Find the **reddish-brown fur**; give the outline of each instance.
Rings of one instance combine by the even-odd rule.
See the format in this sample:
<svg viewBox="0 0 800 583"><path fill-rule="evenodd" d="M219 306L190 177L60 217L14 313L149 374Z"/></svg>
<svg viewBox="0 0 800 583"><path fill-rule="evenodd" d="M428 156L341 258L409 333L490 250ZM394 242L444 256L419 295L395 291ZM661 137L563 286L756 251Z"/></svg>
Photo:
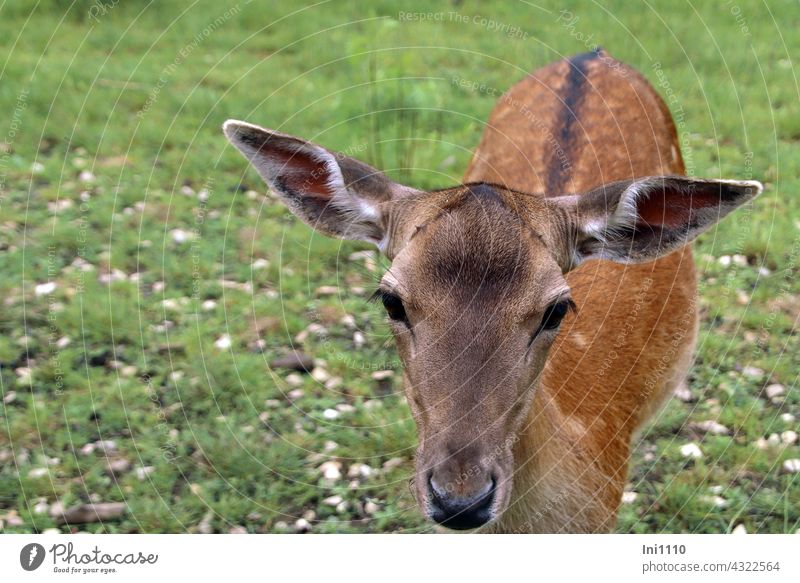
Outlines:
<svg viewBox="0 0 800 583"><path fill-rule="evenodd" d="M695 273L691 249L687 246L666 257L647 264L622 265L608 261L587 262L566 275L580 312L574 322L568 320L552 349L529 417L515 449L514 499L494 530L527 532L604 531L613 527L625 480L632 435L679 383L691 360L697 326ZM583 192L601 183L647 176L685 173L675 128L667 107L648 82L632 68L602 58L584 60L585 78L569 145L561 144L570 162L562 192L547 191L547 178L560 160L552 156L553 146L544 127L556 136L564 123L564 94L572 66L566 59L539 70L515 85L500 99L465 176L465 182L482 181L504 184L515 190L559 195ZM634 313L636 320L626 333L626 319Z"/></svg>

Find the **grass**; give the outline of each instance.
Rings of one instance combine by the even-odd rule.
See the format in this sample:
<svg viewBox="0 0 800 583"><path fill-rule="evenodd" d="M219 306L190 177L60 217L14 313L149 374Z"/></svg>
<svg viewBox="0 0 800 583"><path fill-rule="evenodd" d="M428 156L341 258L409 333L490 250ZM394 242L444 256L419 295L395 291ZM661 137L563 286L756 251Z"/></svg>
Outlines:
<svg viewBox="0 0 800 583"><path fill-rule="evenodd" d="M638 67L671 101L690 173L700 176L761 179L768 187L760 199L702 237L696 248L703 315L697 358L689 382L694 401L672 400L636 443L628 489L638 496L621 509L619 532L727 532L742 524L750 532L795 532L800 526L800 479L781 470L783 460L800 457L797 444L759 446L759 439L797 428L800 223L800 119L797 115L798 85L791 57L800 49L800 4L662 3L582 2L565 15L558 4L451 2L436 19L405 16L435 10L419 2L326 2L303 8L283 3L49 1L4 3L0 11L0 108L8 114L0 129L0 295L0 387L3 397L0 439L0 521L5 532L39 532L60 527L47 509L58 501L66 507L91 501L126 501L130 510L117 520L70 527L91 532L283 532L304 516L315 532L427 532L408 489L416 437L397 377L378 382L370 373L398 366L383 314L361 294L378 280L369 260L348 258L366 246L318 237L261 194L261 181L225 141L219 128L231 116L318 141L382 167L394 178L428 189L458 183L496 98L486 88L502 91L531 69L599 43L613 55ZM267 365L294 345L313 355L336 382L288 375ZM370 465L371 476L325 482L317 467L329 460ZM691 425L713 418L731 430L729 435L707 435ZM697 441L705 457L687 461L679 447ZM764 388L777 382L786 388L781 397L766 398ZM520 28L512 38L481 17ZM132 467L110 474L108 465L121 459ZM354 347L354 324L366 337L363 348ZM320 286L338 286L339 294L319 295ZM324 411L349 404L336 420ZM114 449L88 446L100 440L113 440ZM324 502L336 494L347 504Z"/></svg>

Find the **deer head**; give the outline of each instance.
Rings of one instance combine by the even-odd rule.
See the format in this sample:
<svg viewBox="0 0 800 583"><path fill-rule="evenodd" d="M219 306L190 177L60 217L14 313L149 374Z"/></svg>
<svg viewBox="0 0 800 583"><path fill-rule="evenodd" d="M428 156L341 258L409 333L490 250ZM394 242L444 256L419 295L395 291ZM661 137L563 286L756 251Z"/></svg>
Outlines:
<svg viewBox="0 0 800 583"><path fill-rule="evenodd" d="M678 249L725 215L762 191L760 183L749 181L701 180L677 176L651 177L607 184L581 195L555 196L561 193L517 193L495 184L466 184L429 193L398 184L370 166L307 141L238 121L227 121L223 131L294 214L316 230L331 236L374 243L392 263L375 294L385 307L404 367L405 390L419 433L414 490L424 515L452 529L478 528L499 516L508 507L514 470L512 445L529 412L548 353L561 327L567 326L575 308L565 274L583 261L600 258L624 263L649 261Z"/></svg>

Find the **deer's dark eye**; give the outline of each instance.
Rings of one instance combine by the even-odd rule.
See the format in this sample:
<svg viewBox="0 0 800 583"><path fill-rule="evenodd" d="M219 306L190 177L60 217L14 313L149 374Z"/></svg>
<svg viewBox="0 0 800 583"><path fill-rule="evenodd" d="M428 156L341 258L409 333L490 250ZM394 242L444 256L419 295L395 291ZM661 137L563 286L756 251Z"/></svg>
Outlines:
<svg viewBox="0 0 800 583"><path fill-rule="evenodd" d="M550 330L557 328L570 309L571 300L563 300L555 303L548 307L543 317L541 324L541 329Z"/></svg>
<svg viewBox="0 0 800 583"><path fill-rule="evenodd" d="M575 309L575 303L570 299L565 299L554 302L546 309L539 326L531 339L536 337L543 330L554 330L559 327L563 319L569 311Z"/></svg>
<svg viewBox="0 0 800 583"><path fill-rule="evenodd" d="M375 299L380 299L390 319L407 324L409 324L403 303L401 299L395 295L380 289L375 295Z"/></svg>

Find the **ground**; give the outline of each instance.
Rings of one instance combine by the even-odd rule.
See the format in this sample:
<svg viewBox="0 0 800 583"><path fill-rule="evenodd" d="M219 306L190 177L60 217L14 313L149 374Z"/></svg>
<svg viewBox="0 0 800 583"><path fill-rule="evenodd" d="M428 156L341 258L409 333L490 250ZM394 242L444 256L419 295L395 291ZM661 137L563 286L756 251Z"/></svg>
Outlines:
<svg viewBox="0 0 800 583"><path fill-rule="evenodd" d="M397 357L380 307L366 301L385 264L367 246L318 237L267 196L258 177L224 139L219 126L231 116L300 135L381 167L394 178L427 189L458 183L497 95L531 69L598 45L644 72L670 104L691 175L762 180L767 190L755 203L731 216L696 244L702 314L699 345L687 388L646 428L636 445L618 532L795 532L800 526L797 426L800 413L798 333L800 234L800 123L795 59L800 45L800 4L790 3L581 2L567 13L558 4L452 2L435 7L419 2L326 2L304 8L292 3L52 1L4 3L0 9L0 108L0 293L0 531L29 533L54 529L96 532L428 532L409 491L416 432L400 392ZM117 503L111 519L63 526L59 512L88 502ZM295 346L318 360L313 374L293 374L268 364Z"/></svg>

